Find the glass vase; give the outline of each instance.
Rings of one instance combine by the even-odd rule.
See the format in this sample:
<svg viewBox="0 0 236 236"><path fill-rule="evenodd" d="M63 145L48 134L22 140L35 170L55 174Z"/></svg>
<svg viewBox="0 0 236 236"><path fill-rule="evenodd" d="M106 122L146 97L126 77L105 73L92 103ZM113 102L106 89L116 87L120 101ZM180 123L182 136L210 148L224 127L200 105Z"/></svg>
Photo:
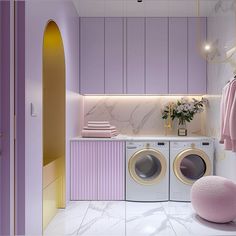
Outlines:
<svg viewBox="0 0 236 236"><path fill-rule="evenodd" d="M179 119L178 130L178 136L187 136L187 128L186 121L183 119Z"/></svg>

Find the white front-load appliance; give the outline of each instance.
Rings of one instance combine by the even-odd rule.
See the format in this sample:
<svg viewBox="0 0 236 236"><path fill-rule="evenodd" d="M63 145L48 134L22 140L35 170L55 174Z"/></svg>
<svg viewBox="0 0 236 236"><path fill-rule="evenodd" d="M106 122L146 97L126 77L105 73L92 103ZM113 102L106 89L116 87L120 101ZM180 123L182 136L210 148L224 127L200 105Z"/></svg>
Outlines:
<svg viewBox="0 0 236 236"><path fill-rule="evenodd" d="M184 141L174 141L170 142L170 200L175 201L190 201L190 195L191 187L195 181L204 176L213 175L213 166L214 148L214 144L212 139L204 139L200 140L190 141L192 140Z"/></svg>
<svg viewBox="0 0 236 236"><path fill-rule="evenodd" d="M126 200L131 201L167 201L169 197L169 142L163 141L137 141L133 142L126 142Z"/></svg>

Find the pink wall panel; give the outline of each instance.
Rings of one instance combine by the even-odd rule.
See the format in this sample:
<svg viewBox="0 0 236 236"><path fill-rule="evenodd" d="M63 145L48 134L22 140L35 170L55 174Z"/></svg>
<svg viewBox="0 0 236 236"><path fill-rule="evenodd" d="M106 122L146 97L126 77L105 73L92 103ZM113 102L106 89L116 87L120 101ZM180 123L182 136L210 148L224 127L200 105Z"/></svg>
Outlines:
<svg viewBox="0 0 236 236"><path fill-rule="evenodd" d="M126 71L127 89L126 94L145 94L145 18L133 18L129 17L131 18L127 18L126 35Z"/></svg>
<svg viewBox="0 0 236 236"><path fill-rule="evenodd" d="M124 154L125 152L125 147L124 142L120 141L72 141L71 144L71 200L124 200L124 190L125 186L124 179L125 168L124 164L125 158Z"/></svg>
<svg viewBox="0 0 236 236"><path fill-rule="evenodd" d="M187 72L188 57L187 48L188 43L187 30L187 18L182 17L174 18L176 17L173 17L169 18L169 94L187 94L188 83Z"/></svg>
<svg viewBox="0 0 236 236"><path fill-rule="evenodd" d="M207 73L207 63L205 59L201 55L201 42L206 42L206 18L202 17L202 18L189 17L191 18L188 18L188 93L191 94L204 94L206 93Z"/></svg>
<svg viewBox="0 0 236 236"><path fill-rule="evenodd" d="M162 17L157 17L153 18L146 18L146 94L168 94L168 18Z"/></svg>
<svg viewBox="0 0 236 236"><path fill-rule="evenodd" d="M104 94L105 86L104 73L104 50L105 24L104 18L100 17L85 17L80 19L80 51L81 55L80 56L80 90L81 94Z"/></svg>
<svg viewBox="0 0 236 236"><path fill-rule="evenodd" d="M124 54L123 43L123 24L124 18L110 17L106 18L105 19L105 93L108 94L123 94L123 58Z"/></svg>

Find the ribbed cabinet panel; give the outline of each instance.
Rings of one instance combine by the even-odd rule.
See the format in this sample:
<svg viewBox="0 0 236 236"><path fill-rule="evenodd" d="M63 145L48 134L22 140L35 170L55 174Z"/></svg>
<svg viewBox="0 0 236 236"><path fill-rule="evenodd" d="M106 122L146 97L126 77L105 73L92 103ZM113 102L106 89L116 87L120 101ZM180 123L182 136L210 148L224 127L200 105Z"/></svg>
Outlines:
<svg viewBox="0 0 236 236"><path fill-rule="evenodd" d="M124 151L125 151L124 142L116 141L105 141L103 142L99 142L98 147L98 200L124 200L124 174L125 167L124 160L125 162Z"/></svg>
<svg viewBox="0 0 236 236"><path fill-rule="evenodd" d="M87 141L85 142L72 142L71 145L71 200L97 200L97 186L98 188L97 181L97 152L96 154L97 146L97 142L93 141Z"/></svg>
<svg viewBox="0 0 236 236"><path fill-rule="evenodd" d="M125 177L125 146L124 142L120 141L72 141L71 146L71 200L124 200Z"/></svg>

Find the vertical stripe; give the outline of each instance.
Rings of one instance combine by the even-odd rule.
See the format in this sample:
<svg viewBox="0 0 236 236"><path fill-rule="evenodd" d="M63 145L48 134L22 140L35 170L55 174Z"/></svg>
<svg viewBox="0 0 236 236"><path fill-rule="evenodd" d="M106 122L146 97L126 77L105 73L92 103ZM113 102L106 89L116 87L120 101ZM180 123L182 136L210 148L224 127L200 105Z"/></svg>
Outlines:
<svg viewBox="0 0 236 236"><path fill-rule="evenodd" d="M124 165L125 157L124 142L120 141L88 141L73 141L71 144L71 197L72 200L124 200L124 172L125 174Z"/></svg>

